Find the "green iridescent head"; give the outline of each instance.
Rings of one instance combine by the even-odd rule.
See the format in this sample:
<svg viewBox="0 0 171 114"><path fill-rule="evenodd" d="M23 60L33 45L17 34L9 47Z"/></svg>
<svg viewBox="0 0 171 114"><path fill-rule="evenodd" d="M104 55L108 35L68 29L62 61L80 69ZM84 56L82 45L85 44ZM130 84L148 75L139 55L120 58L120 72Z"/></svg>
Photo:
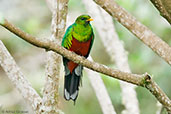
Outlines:
<svg viewBox="0 0 171 114"><path fill-rule="evenodd" d="M91 22L89 21L93 21L93 19L90 19L92 18L88 15L82 15L78 17L77 18L75 22L76 24L87 25Z"/></svg>

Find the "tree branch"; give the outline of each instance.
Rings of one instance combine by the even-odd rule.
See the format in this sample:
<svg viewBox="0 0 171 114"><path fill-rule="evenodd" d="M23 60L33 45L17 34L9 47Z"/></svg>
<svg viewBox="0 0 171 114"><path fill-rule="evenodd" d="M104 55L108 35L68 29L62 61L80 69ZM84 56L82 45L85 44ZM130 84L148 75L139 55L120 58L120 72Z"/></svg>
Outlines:
<svg viewBox="0 0 171 114"><path fill-rule="evenodd" d="M112 77L120 79L128 82L133 83L137 85L142 85L142 81L143 79L147 74L142 75L132 74L124 72L118 71L120 70L116 70L106 67L108 66L103 65L93 62L90 61L70 51L69 51L56 43L46 39L47 40L39 40L39 39L32 36L24 32L18 28L17 28L6 20L5 20L3 24L0 23L1 25L7 29L21 38L26 41L40 48L43 48L47 50L51 50L62 55L63 56L79 64L81 64L86 67L90 69L95 70L95 71L103 73ZM40 39L44 39L46 38L42 38Z"/></svg>
<svg viewBox="0 0 171 114"><path fill-rule="evenodd" d="M113 17L118 21L124 26L145 44L149 47L162 58L169 64L171 65L171 47L157 36L150 30L145 26L136 20L135 17L134 17L121 7L113 0L94 0L95 2L105 10Z"/></svg>
<svg viewBox="0 0 171 114"><path fill-rule="evenodd" d="M20 72L20 68L16 65L16 63L6 48L3 44L1 40L0 41L0 64L6 73L9 79L11 80L15 87L16 87L23 97L29 104L36 113L36 114L40 114L39 110L41 105L42 105L42 100L35 90L34 90L29 82L25 77L21 71Z"/></svg>
<svg viewBox="0 0 171 114"><path fill-rule="evenodd" d="M0 23L0 25L1 25L24 40L38 47L43 48L47 50L51 50L73 61L78 64L80 64L88 68L93 70L107 75L111 77L131 83L139 86L146 87L158 100L167 110L171 112L171 102L170 100L165 94L157 85L151 78L149 74L146 73L141 75L124 72L110 68L104 65L99 64L88 60L70 51L69 51L56 43L51 41L47 41L39 40L36 38L24 32L18 28L17 28L6 20L4 18L4 23Z"/></svg>
<svg viewBox="0 0 171 114"><path fill-rule="evenodd" d="M61 67L62 59L61 55L58 54L52 51L48 51L47 53L47 57L46 74L46 82L44 87L43 96L43 103L46 108L44 109L46 113L47 114L57 114L62 112L60 111L59 110L59 105L58 107L59 101L59 91L58 93L59 85L59 81L61 74ZM57 41L59 45L60 43L64 33L66 23L67 7L68 0L46 0L47 4L48 4L49 8L52 12L52 25L51 23L52 31L52 35L50 39L52 41Z"/></svg>
<svg viewBox="0 0 171 114"><path fill-rule="evenodd" d="M150 0L153 4L158 10L163 17L171 24L171 1L169 0Z"/></svg>

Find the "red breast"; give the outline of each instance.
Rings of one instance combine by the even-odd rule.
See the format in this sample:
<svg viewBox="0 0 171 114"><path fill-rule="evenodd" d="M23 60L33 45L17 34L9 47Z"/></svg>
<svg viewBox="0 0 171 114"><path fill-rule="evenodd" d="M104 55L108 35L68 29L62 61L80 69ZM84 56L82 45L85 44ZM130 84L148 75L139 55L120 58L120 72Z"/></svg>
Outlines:
<svg viewBox="0 0 171 114"><path fill-rule="evenodd" d="M79 55L84 56L86 56L88 54L91 43L92 38L91 37L88 41L84 42L80 42L76 39L73 37L72 38L72 44L69 50L74 52ZM68 67L71 73L72 73L73 69L79 65L71 61L68 62Z"/></svg>

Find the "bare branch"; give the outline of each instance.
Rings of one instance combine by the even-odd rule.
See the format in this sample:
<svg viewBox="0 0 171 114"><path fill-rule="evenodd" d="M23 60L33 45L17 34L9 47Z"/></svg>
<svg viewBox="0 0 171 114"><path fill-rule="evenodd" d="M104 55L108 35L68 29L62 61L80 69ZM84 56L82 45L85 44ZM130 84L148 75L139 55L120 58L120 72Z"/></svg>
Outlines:
<svg viewBox="0 0 171 114"><path fill-rule="evenodd" d="M159 11L162 16L171 24L171 1L169 0L150 0L153 4Z"/></svg>
<svg viewBox="0 0 171 114"><path fill-rule="evenodd" d="M44 112L45 110L46 114L52 114L64 113L60 111L59 110L59 105L58 107L59 101L59 91L58 93L59 85L59 79L61 75L60 70L61 72L61 66L62 60L61 55L58 54L52 51L48 51L50 52L47 52L47 56L46 75L46 81L43 93L43 103L45 107ZM46 1L50 8L52 12L52 25L51 23L52 29L52 36L50 39L51 41L55 41L56 40L60 45L64 32L66 23L67 7L68 0L46 0Z"/></svg>
<svg viewBox="0 0 171 114"><path fill-rule="evenodd" d="M35 90L34 90L29 82L25 77L23 73L21 72L19 67L16 64L16 63L6 48L3 44L1 40L0 41L0 64L6 73L9 79L11 80L15 87L16 87L23 97L29 104L36 113L36 114L40 114L39 109L41 105L42 100Z"/></svg>
<svg viewBox="0 0 171 114"><path fill-rule="evenodd" d="M150 30L145 26L136 20L135 17L134 17L121 7L113 0L94 0L95 2L105 10L113 17L118 21L130 31L145 44L148 46L156 53L162 58L169 64L171 65L171 47L157 36Z"/></svg>
<svg viewBox="0 0 171 114"><path fill-rule="evenodd" d="M92 0L83 0L84 3L88 12L89 12L95 21L93 24L94 24L98 33L103 43L106 50L114 63L115 61L117 66L121 71L130 72L129 66L128 63L128 59L125 51L123 46L118 37L113 24L113 21L110 15L101 8L96 5ZM138 101L136 97L135 86L131 84L120 81L121 88L122 92L122 101L126 109L123 112L123 114L138 114L140 113L138 105Z"/></svg>
<svg viewBox="0 0 171 114"><path fill-rule="evenodd" d="M157 85L155 82L153 82L149 74L146 73L141 75L124 72L110 68L104 65L99 64L88 60L70 51L69 51L56 43L51 41L45 41L39 40L36 38L24 32L18 28L17 28L6 20L5 19L4 23L0 23L0 25L1 25L24 40L38 47L43 48L47 50L51 50L73 61L78 64L80 64L88 68L93 70L107 75L111 77L131 83L137 85L144 87L146 87L158 100L168 111L168 112L171 111L171 102L170 100L165 94Z"/></svg>
<svg viewBox="0 0 171 114"><path fill-rule="evenodd" d="M102 79L101 79L100 75L96 72L91 71L93 70L87 70L86 68L87 74L88 72L88 77L94 90L97 97L99 103L101 107L103 114L116 114L115 110L113 106L110 98L107 91ZM92 60L91 56L90 59L91 60Z"/></svg>
<svg viewBox="0 0 171 114"><path fill-rule="evenodd" d="M120 72L122 71L112 69L107 67L108 66L103 65L93 62L90 61L70 51L69 51L56 43L57 42L54 42L46 40L44 41L34 37L24 32L18 28L17 28L6 20L5 20L4 24L1 25L4 27L24 40L40 48L43 48L47 50L51 50L71 60L88 68L96 71L99 72L103 73L112 77L114 77L128 82L133 83L137 85L142 85L142 83L141 82L145 75L148 75L146 74L140 75L127 73L125 72ZM40 39L44 39L46 38L42 38Z"/></svg>

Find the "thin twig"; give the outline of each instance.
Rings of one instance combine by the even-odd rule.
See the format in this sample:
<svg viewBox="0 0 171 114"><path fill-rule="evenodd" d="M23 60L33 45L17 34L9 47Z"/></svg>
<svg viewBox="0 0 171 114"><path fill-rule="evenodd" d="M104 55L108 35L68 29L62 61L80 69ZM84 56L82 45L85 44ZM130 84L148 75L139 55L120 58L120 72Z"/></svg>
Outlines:
<svg viewBox="0 0 171 114"><path fill-rule="evenodd" d="M20 70L20 68L19 68L14 60L6 48L3 44L1 40L0 41L0 64L6 73L8 77L12 82L19 92L23 97L29 104L36 113L36 114L40 114L39 110L41 105L42 105L42 100L38 94L32 87L28 80L26 79L24 75Z"/></svg>
<svg viewBox="0 0 171 114"><path fill-rule="evenodd" d="M146 73L141 75L128 73L126 72L121 72L123 71L113 69L101 64L94 62L88 60L70 51L69 51L56 43L51 41L44 41L36 38L24 32L18 28L17 28L6 20L5 19L4 23L0 23L0 25L1 25L24 40L38 47L43 48L47 50L51 50L75 62L95 71L105 74L111 77L131 83L137 85L144 87L146 87L158 100L167 110L168 112L171 111L171 102L170 100L165 94L157 85L151 78L149 74Z"/></svg>
<svg viewBox="0 0 171 114"><path fill-rule="evenodd" d="M149 47L162 58L169 64L171 65L171 47L160 38L156 35L150 30L145 26L136 20L136 18L134 17L121 7L113 0L94 0L95 2L105 10L113 17L118 21L124 26L145 44Z"/></svg>

